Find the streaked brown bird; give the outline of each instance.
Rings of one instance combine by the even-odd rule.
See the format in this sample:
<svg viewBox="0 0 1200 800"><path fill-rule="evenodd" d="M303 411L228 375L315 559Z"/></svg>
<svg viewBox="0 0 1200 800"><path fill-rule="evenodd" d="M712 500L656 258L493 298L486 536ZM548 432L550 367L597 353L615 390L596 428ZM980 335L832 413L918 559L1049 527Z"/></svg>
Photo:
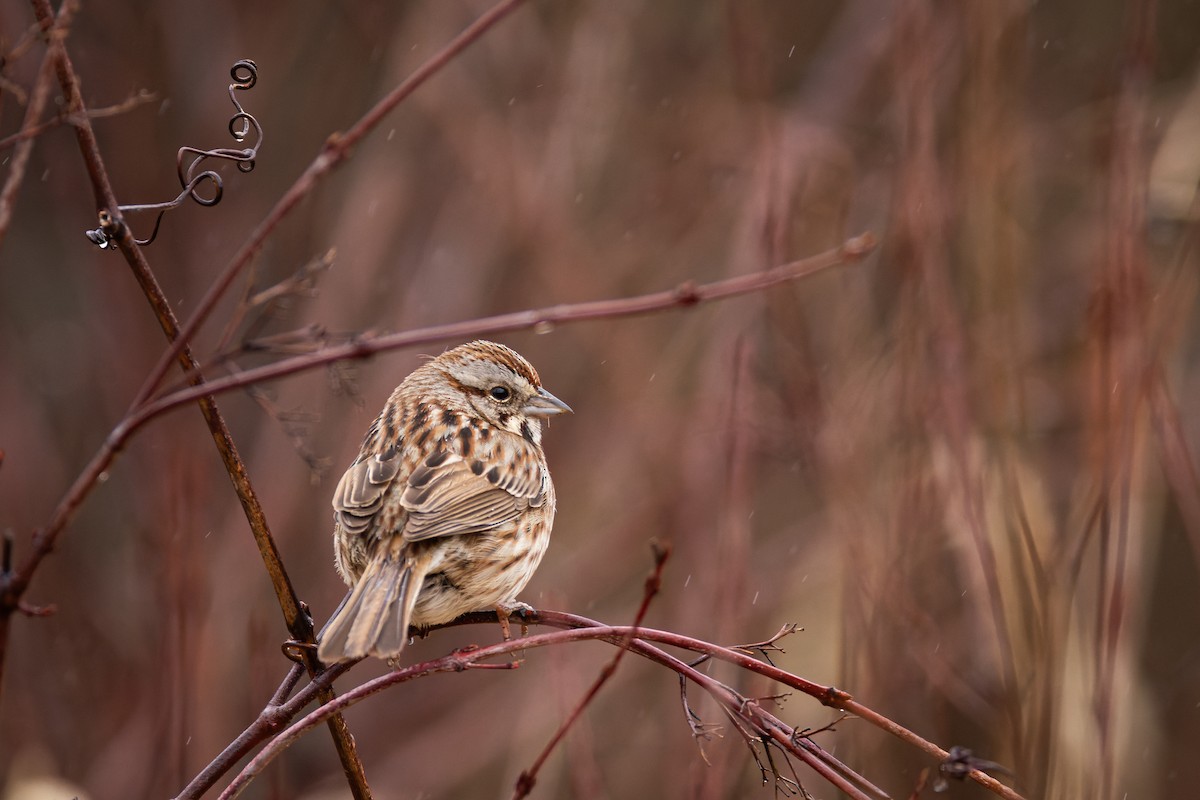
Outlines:
<svg viewBox="0 0 1200 800"><path fill-rule="evenodd" d="M394 658L406 645L410 625L421 627L448 622L465 613L496 608L507 636L507 617L546 552L556 508L555 493L541 445L541 419L572 410L542 387L537 371L520 355L505 345L479 340L453 348L416 369L396 389L364 438L358 457L343 476L333 497L335 560L338 571L351 589L321 635L318 653L321 662L332 663L368 656Z"/></svg>

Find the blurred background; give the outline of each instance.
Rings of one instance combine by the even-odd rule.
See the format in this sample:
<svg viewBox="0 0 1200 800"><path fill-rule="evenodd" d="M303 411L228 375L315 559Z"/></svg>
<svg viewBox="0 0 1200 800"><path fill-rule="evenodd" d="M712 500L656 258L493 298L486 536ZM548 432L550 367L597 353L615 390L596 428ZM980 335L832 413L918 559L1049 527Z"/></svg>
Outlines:
<svg viewBox="0 0 1200 800"><path fill-rule="evenodd" d="M869 229L882 244L868 261L724 304L503 336L575 410L545 435L561 506L550 551L524 600L618 624L633 619L656 537L675 549L646 624L728 644L757 641L794 621L780 667L841 689L927 738L1009 766L1028 797L1179 798L1200 781L1200 499L1196 478L1198 366L1193 194L1200 172L1200 3L834 1L533 2L511 15L398 108L283 224L194 344L210 364L247 288L269 288L333 247L337 255L312 296L293 296L250 330L257 338L319 324L331 339L728 278L813 254ZM199 413L188 407L150 425L126 449L38 572L26 600L58 607L51 618L14 620L0 703L0 798L171 797L257 714L289 666L278 649L288 633L241 511ZM344 129L483 10L486 2L83 3L67 40L89 107L108 107L149 91L154 100L94 124L121 202L154 202L176 196L175 149L229 147L228 67L242 57L258 62L259 85L238 97L266 130L256 170L246 176L226 166L224 201L172 211L146 256L182 318L331 133ZM160 330L122 258L85 240L96 210L72 131L61 125L38 138L0 254L0 528L14 532L17 558L125 409L164 347ZM530 652L521 670L438 676L396 687L347 713L376 798L504 797L612 652L587 644ZM220 400L298 592L322 623L344 593L332 563L330 494L388 392L437 345L292 377ZM698 748L683 718L675 675L629 657L544 769L534 797L773 797L735 730ZM817 740L896 797L910 795L929 759L863 723L847 720ZM246 797L348 797L328 733L317 729L274 764ZM13 49L34 22L28 5L0 4L0 138L19 131L44 48ZM443 631L405 651L410 663L499 635L489 626ZM797 729L837 720L810 698L794 695L775 711ZM752 696L772 689L718 667L713 672ZM387 669L372 661L341 680L343 690ZM835 790L801 769L804 786L818 798ZM953 784L948 797L984 797L978 786ZM693 691L706 722L725 721ZM236 358L242 369L273 358L260 353Z"/></svg>

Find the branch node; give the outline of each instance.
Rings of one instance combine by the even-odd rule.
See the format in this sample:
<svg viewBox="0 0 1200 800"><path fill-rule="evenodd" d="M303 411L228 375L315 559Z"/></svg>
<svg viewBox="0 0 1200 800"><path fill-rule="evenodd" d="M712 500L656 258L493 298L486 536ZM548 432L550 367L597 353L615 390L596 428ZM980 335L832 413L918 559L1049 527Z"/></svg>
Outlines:
<svg viewBox="0 0 1200 800"><path fill-rule="evenodd" d="M528 796L536 783L536 778L528 772L522 772L518 778L514 787L513 796L514 800Z"/></svg>
<svg viewBox="0 0 1200 800"><path fill-rule="evenodd" d="M852 695L833 686L828 686L820 699L821 703L827 706L841 709L843 705L854 699Z"/></svg>
<svg viewBox="0 0 1200 800"><path fill-rule="evenodd" d="M956 745L949 749L947 758L938 765L939 778L934 781L934 791L944 791L947 785L946 778L951 778L961 781L965 780L974 769L986 773L999 773L1010 777L1014 774L1007 768L995 762L975 757L972 751L965 747Z"/></svg>
<svg viewBox="0 0 1200 800"><path fill-rule="evenodd" d="M674 291L674 295L675 299L679 305L687 306L694 305L700 302L701 298L697 285L694 281L689 280L678 285Z"/></svg>
<svg viewBox="0 0 1200 800"><path fill-rule="evenodd" d="M843 256L849 259L858 260L868 255L873 252L877 245L877 240L872 232L868 231L850 239L843 243L841 250Z"/></svg>
<svg viewBox="0 0 1200 800"><path fill-rule="evenodd" d="M124 226L120 218L114 216L106 209L101 209L98 214L99 228L86 231L87 238L102 249L107 249L114 241L122 236L124 231Z"/></svg>
<svg viewBox="0 0 1200 800"><path fill-rule="evenodd" d="M276 731L285 726L289 723L293 715L289 711L279 704L268 704L260 714L264 724L272 731Z"/></svg>

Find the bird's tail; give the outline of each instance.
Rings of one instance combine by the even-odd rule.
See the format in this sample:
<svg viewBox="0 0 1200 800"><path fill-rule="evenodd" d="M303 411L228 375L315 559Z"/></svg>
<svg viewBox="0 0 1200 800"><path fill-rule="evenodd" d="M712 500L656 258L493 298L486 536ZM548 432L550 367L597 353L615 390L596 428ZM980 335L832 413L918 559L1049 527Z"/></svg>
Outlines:
<svg viewBox="0 0 1200 800"><path fill-rule="evenodd" d="M357 583L340 605L321 634L318 655L321 662L328 664L357 659L370 655L385 658L393 657L400 653L408 640L408 628L418 592L425 578L416 560L401 553L392 554L384 552L371 561Z"/></svg>

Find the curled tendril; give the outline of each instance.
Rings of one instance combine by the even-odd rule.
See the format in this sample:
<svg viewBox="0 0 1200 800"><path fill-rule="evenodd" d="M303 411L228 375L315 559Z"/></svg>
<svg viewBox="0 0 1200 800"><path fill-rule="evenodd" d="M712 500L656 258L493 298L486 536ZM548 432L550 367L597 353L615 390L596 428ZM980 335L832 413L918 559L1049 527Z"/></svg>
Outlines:
<svg viewBox="0 0 1200 800"><path fill-rule="evenodd" d="M210 158L234 162L240 172L249 173L254 169L256 157L263 140L263 130L255 117L244 110L235 93L253 88L257 81L257 67L254 61L245 59L236 62L230 70L232 80L228 88L230 99L236 110L228 125L229 134L239 143L245 142L253 133L253 145L243 148L220 148L205 150L187 146L180 147L177 154L177 174L183 190L174 200L153 204L121 205L118 209L122 215L128 212L157 212L153 229L147 239L133 239L140 246L148 245L155 240L164 214L184 203L189 197L199 205L209 207L219 203L223 195L223 180L217 172L211 169L200 170L201 165ZM99 228L85 232L87 237L102 249L108 248L121 233L121 223L106 212L101 212ZM201 194L201 186L207 182L211 184L211 194Z"/></svg>

